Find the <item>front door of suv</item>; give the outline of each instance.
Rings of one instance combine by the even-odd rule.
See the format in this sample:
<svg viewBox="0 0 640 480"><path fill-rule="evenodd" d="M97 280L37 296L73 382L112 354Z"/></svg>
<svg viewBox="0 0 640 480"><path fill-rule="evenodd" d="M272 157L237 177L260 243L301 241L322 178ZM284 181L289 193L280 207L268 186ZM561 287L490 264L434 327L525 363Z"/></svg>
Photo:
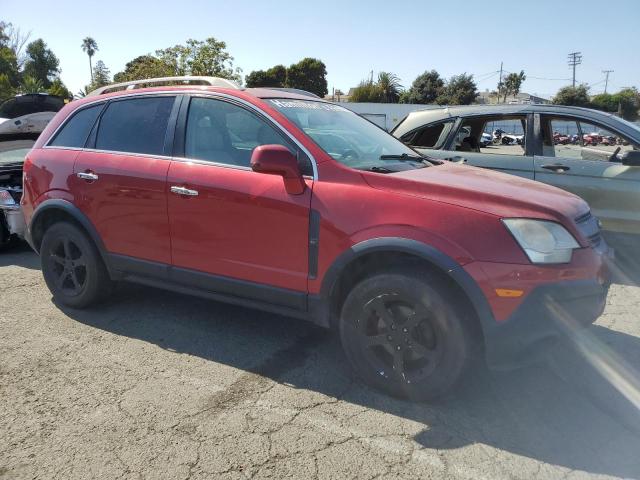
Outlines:
<svg viewBox="0 0 640 480"><path fill-rule="evenodd" d="M301 307L307 287L308 261L308 234L312 179L306 180L308 187L300 196L286 193L282 177L253 172L249 166L253 149L259 145L274 144L284 145L299 156L303 173L309 162L282 133L265 119L241 105L226 100L195 96L183 104L176 130L176 154L170 168L168 179L170 191L168 203L171 232L173 279L199 288L291 306L290 302L301 302L295 307ZM266 286L279 287L277 292Z"/></svg>
<svg viewBox="0 0 640 480"><path fill-rule="evenodd" d="M526 141L530 122L530 116L526 114L515 115L459 117L455 123L444 123L429 125L416 132L410 142L406 142L426 155L450 161L464 162L469 165L496 170L526 178L533 179L533 154ZM423 138L429 139L438 138L437 132L448 125L452 125L451 133L444 140L441 135L438 141L427 149L420 143ZM487 142L488 137L496 130L504 132L503 136L491 142Z"/></svg>
<svg viewBox="0 0 640 480"><path fill-rule="evenodd" d="M118 255L113 258L115 267L119 266L118 260L128 261L123 256L166 264L170 264L170 240L167 213L167 189L166 182L170 159L167 149L170 142L169 119L174 108L176 96L134 96L110 101L103 111L87 142L87 147L77 156L74 168L74 185L72 190L77 194L77 204L95 226L109 253ZM122 268L130 268L130 263Z"/></svg>

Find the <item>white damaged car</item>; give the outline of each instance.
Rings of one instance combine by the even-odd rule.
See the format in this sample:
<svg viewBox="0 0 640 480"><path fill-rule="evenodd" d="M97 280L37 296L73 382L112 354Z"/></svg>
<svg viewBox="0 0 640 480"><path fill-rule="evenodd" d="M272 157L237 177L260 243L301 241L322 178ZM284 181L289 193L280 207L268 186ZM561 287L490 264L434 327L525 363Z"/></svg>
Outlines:
<svg viewBox="0 0 640 480"><path fill-rule="evenodd" d="M48 123L65 104L65 100L60 97L47 94L26 94L16 96L7 100L0 105L0 139L16 135L37 135L42 132Z"/></svg>

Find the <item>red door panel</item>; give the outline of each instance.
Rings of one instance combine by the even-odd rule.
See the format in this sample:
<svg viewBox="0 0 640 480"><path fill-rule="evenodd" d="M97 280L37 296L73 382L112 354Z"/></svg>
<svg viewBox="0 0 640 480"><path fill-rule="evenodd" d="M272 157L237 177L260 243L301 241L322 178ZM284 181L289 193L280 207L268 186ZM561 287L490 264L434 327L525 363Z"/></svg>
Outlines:
<svg viewBox="0 0 640 480"><path fill-rule="evenodd" d="M73 188L78 194L78 206L85 213L96 228L109 252L169 264L170 260L170 241L167 214L166 181L170 160L146 156L86 151L82 151L77 158L74 169ZM78 174L91 173L98 176L97 180L86 180L78 178Z"/></svg>
<svg viewBox="0 0 640 480"><path fill-rule="evenodd" d="M171 230L172 260L174 266L198 270L208 273L306 292L308 265L308 231L311 188L299 195L288 195L281 176L256 173L248 169L226 167L210 164L180 161L173 161L169 171L168 186L179 186L198 191L198 196L184 196L169 192L168 203ZM313 182L307 180L309 188Z"/></svg>

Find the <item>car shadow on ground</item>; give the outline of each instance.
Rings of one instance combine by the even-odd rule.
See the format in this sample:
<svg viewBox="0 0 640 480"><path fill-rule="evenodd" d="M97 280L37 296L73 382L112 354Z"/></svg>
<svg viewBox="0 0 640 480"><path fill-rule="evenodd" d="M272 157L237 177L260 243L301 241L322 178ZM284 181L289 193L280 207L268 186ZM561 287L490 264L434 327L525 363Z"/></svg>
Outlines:
<svg viewBox="0 0 640 480"><path fill-rule="evenodd" d="M565 343L550 350L547 364L504 373L491 372L479 367L456 394L435 404L418 404L392 398L369 389L354 378L336 338L326 331L300 321L253 310L132 285L120 286L109 303L90 311L63 310L73 319L99 329L152 343L177 354L187 354L252 372L299 389L306 389L423 424L425 428L413 439L427 448L447 450L478 443L543 462L575 470L640 479L640 422L637 410L581 356ZM588 331L591 341L617 352L625 362L640 365L640 338L593 325Z"/></svg>
<svg viewBox="0 0 640 480"><path fill-rule="evenodd" d="M25 268L37 270L41 269L40 259L32 250L30 246L25 242L15 242L15 243L5 247L0 252L0 267L11 266L15 265Z"/></svg>

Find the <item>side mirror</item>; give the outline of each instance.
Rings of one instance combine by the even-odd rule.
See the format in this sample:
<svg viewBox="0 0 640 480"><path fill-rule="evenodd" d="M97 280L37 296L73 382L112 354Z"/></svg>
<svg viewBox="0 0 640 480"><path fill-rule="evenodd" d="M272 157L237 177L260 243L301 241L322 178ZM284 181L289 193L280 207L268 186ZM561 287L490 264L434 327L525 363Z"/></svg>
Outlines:
<svg viewBox="0 0 640 480"><path fill-rule="evenodd" d="M295 195L301 194L305 191L306 186L298 164L297 159L287 148L281 145L272 144L259 146L254 149L250 163L253 172L283 176L286 192Z"/></svg>
<svg viewBox="0 0 640 480"><path fill-rule="evenodd" d="M631 150L623 154L621 158L621 164L628 166L640 166L640 150Z"/></svg>

